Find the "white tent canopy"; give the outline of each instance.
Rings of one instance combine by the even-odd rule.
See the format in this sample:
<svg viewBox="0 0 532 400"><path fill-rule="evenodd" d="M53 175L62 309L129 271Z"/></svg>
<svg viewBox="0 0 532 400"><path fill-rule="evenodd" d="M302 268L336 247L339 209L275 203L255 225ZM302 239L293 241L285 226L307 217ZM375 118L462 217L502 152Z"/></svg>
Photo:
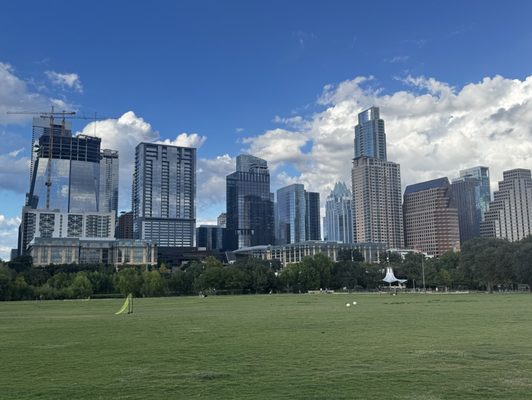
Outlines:
<svg viewBox="0 0 532 400"><path fill-rule="evenodd" d="M394 275L393 268L391 267L386 267L386 276L382 280L390 284L395 282L399 282L401 284L407 281L406 279L399 279Z"/></svg>

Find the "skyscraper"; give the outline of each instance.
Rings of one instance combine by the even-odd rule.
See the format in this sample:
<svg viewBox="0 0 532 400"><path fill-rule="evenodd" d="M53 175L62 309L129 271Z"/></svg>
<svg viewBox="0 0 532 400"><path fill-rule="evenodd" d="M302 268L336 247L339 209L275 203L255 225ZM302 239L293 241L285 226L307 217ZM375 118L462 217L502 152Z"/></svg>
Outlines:
<svg viewBox="0 0 532 400"><path fill-rule="evenodd" d="M353 239L354 243L385 243L388 247L399 248L404 247L403 230L403 217L401 203L401 187L400 168L399 164L387 161L386 150L386 136L384 128L384 121L379 117L379 108L373 107L359 114L358 119L359 123L355 128L355 157L353 161L352 176L352 200Z"/></svg>
<svg viewBox="0 0 532 400"><path fill-rule="evenodd" d="M252 246L274 244L274 221L272 196L270 192L270 178L267 161L250 155L238 155L236 162L236 171L226 177L227 228L228 248L233 249Z"/></svg>
<svg viewBox="0 0 532 400"><path fill-rule="evenodd" d="M100 178L99 201L99 211L106 212L115 211L116 215L118 208L118 194L119 164L118 151L106 149L101 151L100 160Z"/></svg>
<svg viewBox="0 0 532 400"><path fill-rule="evenodd" d="M460 242L463 243L473 238L480 236L480 224L483 219L485 214L488 209L491 195L490 191L489 170L487 167L475 167L460 171L460 177L452 180L452 191L453 207L457 208L458 212L460 229Z"/></svg>
<svg viewBox="0 0 532 400"><path fill-rule="evenodd" d="M489 204L489 209L485 214L484 220L480 225L480 234L484 237L503 238L512 242L520 240L532 234L532 182L531 171L528 169L514 169L503 172L503 180L499 182L499 190L494 193L494 200Z"/></svg>
<svg viewBox="0 0 532 400"><path fill-rule="evenodd" d="M358 114L358 125L355 126L355 158L364 156L383 160L387 160L386 139L384 120L380 119L380 112L378 107L372 107Z"/></svg>
<svg viewBox="0 0 532 400"><path fill-rule="evenodd" d="M351 193L344 182L337 182L334 188L327 198L326 203L325 217L324 222L325 240L346 243L352 243L352 216Z"/></svg>
<svg viewBox="0 0 532 400"><path fill-rule="evenodd" d="M305 191L306 210L305 217L305 234L306 240L321 240L320 207L320 196L318 192L311 192Z"/></svg>
<svg viewBox="0 0 532 400"><path fill-rule="evenodd" d="M277 216L276 214L277 221L276 225L277 227L276 240L277 244L285 244L302 242L306 240L306 198L303 184L293 184L277 190Z"/></svg>
<svg viewBox="0 0 532 400"><path fill-rule="evenodd" d="M82 135L77 136L50 134L48 130L38 138L32 172L32 179L30 185L29 204L32 208L45 209L55 209L64 212L97 212L100 186L100 138ZM51 146L51 157L49 158Z"/></svg>
<svg viewBox="0 0 532 400"><path fill-rule="evenodd" d="M451 186L447 178L440 178L407 186L405 190L403 207L404 215L405 244L407 248L419 250L431 255L439 256L447 251L459 249L459 239L458 209L452 207L451 200Z"/></svg>
<svg viewBox="0 0 532 400"><path fill-rule="evenodd" d="M159 247L189 247L194 246L195 224L196 168L196 149L153 143L141 143L136 147L135 158L135 168L133 178L132 205L135 238L155 241Z"/></svg>
<svg viewBox="0 0 532 400"><path fill-rule="evenodd" d="M102 174L100 159L100 138L84 135L72 136L69 122L58 124L51 124L50 119L41 117L33 119L32 144L32 159L30 165L30 187L22 214L18 250L20 254L25 253L31 241L38 238L113 238L114 233L118 194L118 172L109 176ZM103 188L110 188L109 207L105 207L101 196L105 194ZM106 152L114 154L113 164L118 168L118 154L107 149Z"/></svg>

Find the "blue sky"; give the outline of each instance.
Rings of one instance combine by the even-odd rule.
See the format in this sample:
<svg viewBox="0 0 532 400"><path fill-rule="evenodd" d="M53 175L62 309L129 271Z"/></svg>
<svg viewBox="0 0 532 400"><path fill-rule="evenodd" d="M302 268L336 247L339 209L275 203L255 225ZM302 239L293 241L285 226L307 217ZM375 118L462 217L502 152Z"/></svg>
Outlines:
<svg viewBox="0 0 532 400"><path fill-rule="evenodd" d="M236 155L245 150L272 160L273 189L297 180L322 193L322 199L337 179L348 180L352 135L357 112L374 102L381 107L381 114L387 123L390 156L403 165L403 185L449 173L473 163L490 164L495 182L504 168L516 165L529 168L528 150L518 144L529 138L515 126L527 127L530 66L532 55L531 1L392 1L370 2L340 1L195 1L187 2L95 1L87 2L45 1L9 2L3 4L0 19L0 62L5 66L0 88L0 257L5 258L5 249L15 244L13 229L23 201L25 169L31 132L30 120L13 120L4 116L7 109L34 109L55 100L88 115L121 116L132 110L127 122L117 127L103 125L100 133L111 145L129 137L129 147L120 144L122 153L128 151L136 137L199 145L198 212L199 221L212 221L224 207L224 174L230 172ZM516 104L525 107L513 117L507 112L505 125L485 139L483 122L451 124L449 119L466 114L478 116L486 108L475 100L494 95L486 119L500 109L508 110ZM441 149L460 143L454 133L460 131L469 138L472 149L489 140L494 145L482 151L490 156L459 154L455 158L440 155ZM425 150L426 162L413 164L405 137ZM496 155L503 136L506 146L516 146L522 151L510 159ZM329 163L323 158L332 151L341 164ZM121 208L127 208L128 194L121 193ZM86 121L74 121L75 130L82 131ZM130 136L141 120L148 124ZM124 167L121 186L127 191ZM17 84L13 90L5 90L14 79Z"/></svg>

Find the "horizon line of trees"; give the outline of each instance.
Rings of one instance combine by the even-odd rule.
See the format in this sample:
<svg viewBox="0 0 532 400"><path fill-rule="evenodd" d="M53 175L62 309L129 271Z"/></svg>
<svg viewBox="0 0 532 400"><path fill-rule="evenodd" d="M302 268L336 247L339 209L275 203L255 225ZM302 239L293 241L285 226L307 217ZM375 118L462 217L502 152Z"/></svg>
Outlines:
<svg viewBox="0 0 532 400"><path fill-rule="evenodd" d="M484 290L490 292L496 289L513 290L532 287L532 235L516 243L500 239L478 238L465 243L459 253L448 252L438 258L427 258L419 253L410 253L403 258L397 253L387 254L387 261L380 264L365 263L360 252L341 251L336 262L321 254L304 258L300 263L290 264L283 268L278 260L266 261L254 258L239 260L233 264L225 265L211 257L201 262L195 261L178 268L168 269L164 264L151 268L143 266L122 268L117 271L114 267L102 265L52 265L45 267L32 267L31 257L19 257L7 263L0 261L0 300L65 299L97 297L122 296L132 292L135 297L205 294L299 293L321 289L375 291L387 286L382 280L386 266L392 266L397 277L407 279L406 287L421 289L424 275L426 289L457 290Z"/></svg>

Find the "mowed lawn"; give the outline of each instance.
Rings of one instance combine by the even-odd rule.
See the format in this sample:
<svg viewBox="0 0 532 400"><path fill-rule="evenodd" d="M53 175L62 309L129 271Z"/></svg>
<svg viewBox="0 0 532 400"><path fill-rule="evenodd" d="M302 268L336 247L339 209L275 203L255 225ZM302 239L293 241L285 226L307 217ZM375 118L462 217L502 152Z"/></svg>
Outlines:
<svg viewBox="0 0 532 400"><path fill-rule="evenodd" d="M0 302L0 399L185 399L196 398L231 399L532 399L532 295L474 294L402 294L395 296L385 294L224 296L135 299L133 315L114 315L123 300ZM358 304L345 307L354 301Z"/></svg>

